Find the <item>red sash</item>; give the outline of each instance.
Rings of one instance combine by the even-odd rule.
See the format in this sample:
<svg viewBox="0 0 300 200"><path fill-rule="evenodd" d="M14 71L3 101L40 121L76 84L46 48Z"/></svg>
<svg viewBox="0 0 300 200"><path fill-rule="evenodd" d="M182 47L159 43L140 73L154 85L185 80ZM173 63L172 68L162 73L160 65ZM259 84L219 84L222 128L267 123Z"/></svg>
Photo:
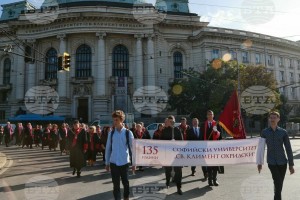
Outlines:
<svg viewBox="0 0 300 200"><path fill-rule="evenodd" d="M218 131L211 130L213 131L209 134L208 139L206 134L208 127L208 121L209 120L205 121L204 132L204 140L207 140L212 137L213 140L217 140L219 138L220 134L220 132ZM212 128L215 126L217 126L217 123L214 119L212 122Z"/></svg>

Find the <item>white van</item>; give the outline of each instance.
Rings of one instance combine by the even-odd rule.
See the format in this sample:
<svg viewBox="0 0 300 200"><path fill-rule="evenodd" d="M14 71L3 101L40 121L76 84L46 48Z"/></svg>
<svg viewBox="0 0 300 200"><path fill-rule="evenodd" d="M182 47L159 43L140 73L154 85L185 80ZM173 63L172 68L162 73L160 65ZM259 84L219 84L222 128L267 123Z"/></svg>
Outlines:
<svg viewBox="0 0 300 200"><path fill-rule="evenodd" d="M113 120L111 115L109 114L105 115L100 115L100 119L94 120L91 125L93 126L100 125L101 127L108 126L112 127L113 125ZM134 122L134 114L130 113L125 113L125 119L124 123L130 128L132 127L132 123Z"/></svg>

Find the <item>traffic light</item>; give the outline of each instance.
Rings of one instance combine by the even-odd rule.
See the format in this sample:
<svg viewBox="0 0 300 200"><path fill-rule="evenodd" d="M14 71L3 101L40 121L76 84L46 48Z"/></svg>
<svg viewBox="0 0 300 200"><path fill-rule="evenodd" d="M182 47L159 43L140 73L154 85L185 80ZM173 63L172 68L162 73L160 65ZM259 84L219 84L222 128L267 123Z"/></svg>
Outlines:
<svg viewBox="0 0 300 200"><path fill-rule="evenodd" d="M69 71L70 70L70 66L71 58L69 54L65 52L64 51L63 58L63 67L65 71Z"/></svg>
<svg viewBox="0 0 300 200"><path fill-rule="evenodd" d="M65 52L63 54L58 56L58 71L69 71L70 69L70 65L71 59L69 58L71 58L69 54Z"/></svg>

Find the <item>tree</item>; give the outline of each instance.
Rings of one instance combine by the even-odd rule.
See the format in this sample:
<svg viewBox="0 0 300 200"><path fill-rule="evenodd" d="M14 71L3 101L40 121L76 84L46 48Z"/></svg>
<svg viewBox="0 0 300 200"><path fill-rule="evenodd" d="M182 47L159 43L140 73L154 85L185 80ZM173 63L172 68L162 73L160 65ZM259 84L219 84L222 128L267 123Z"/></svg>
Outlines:
<svg viewBox="0 0 300 200"><path fill-rule="evenodd" d="M204 121L206 118L205 112L209 109L213 110L216 114L220 113L228 100L234 89L238 87L238 70L236 61L225 62L219 59L211 61L206 70L200 73L191 68L183 71L184 77L183 79L176 80L170 84L169 96L170 94L169 103L172 110L177 109L185 111L185 113L190 115L191 118L196 117ZM268 72L264 66L258 66L248 65L250 66L240 65L239 67L241 91L253 85L262 85L270 88L275 91L276 87L276 80L272 73ZM279 96L278 93L275 94ZM278 105L280 104L278 100Z"/></svg>

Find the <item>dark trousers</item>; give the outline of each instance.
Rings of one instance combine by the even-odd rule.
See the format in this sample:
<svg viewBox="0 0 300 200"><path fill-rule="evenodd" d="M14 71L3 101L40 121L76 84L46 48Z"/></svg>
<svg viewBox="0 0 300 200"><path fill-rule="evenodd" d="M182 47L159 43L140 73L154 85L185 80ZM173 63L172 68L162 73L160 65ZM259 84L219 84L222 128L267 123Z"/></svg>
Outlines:
<svg viewBox="0 0 300 200"><path fill-rule="evenodd" d="M124 192L123 197L125 198L129 198L129 194L130 194L129 190L129 186L128 173L129 165L127 164L122 166L118 166L112 163L110 163L111 173L113 184L113 192L115 200L120 200L121 198L120 184L120 180L121 178L124 189Z"/></svg>
<svg viewBox="0 0 300 200"><path fill-rule="evenodd" d="M218 167L216 166L211 166L207 167L208 176L208 180L209 182L214 181L218 180L217 179Z"/></svg>
<svg viewBox="0 0 300 200"><path fill-rule="evenodd" d="M196 166L192 166L191 169L192 173L195 173L196 171Z"/></svg>
<svg viewBox="0 0 300 200"><path fill-rule="evenodd" d="M207 167L206 166L202 166L202 170L204 177L205 175L206 173L207 175ZM196 171L196 166L192 166L191 169L192 173L195 173Z"/></svg>
<svg viewBox="0 0 300 200"><path fill-rule="evenodd" d="M281 196L282 189L285 176L287 168L287 165L268 165L269 168L271 172L274 184L274 200L280 200L282 199Z"/></svg>
<svg viewBox="0 0 300 200"><path fill-rule="evenodd" d="M182 182L182 167L173 167L175 172L174 180L177 186L177 188L181 188ZM168 186L170 185L170 181L172 169L172 167L163 167L165 168L166 184Z"/></svg>

